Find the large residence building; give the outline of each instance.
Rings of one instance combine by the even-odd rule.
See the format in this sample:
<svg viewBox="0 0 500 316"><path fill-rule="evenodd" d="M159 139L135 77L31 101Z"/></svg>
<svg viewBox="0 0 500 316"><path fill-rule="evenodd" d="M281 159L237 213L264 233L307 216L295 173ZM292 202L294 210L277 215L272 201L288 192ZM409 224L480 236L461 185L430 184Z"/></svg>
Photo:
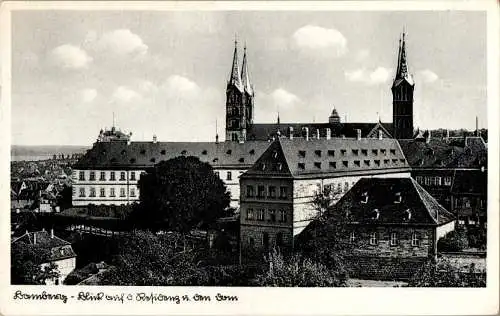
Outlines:
<svg viewBox="0 0 500 316"><path fill-rule="evenodd" d="M155 164L181 155L198 157L201 161L209 163L224 182L231 194L231 206L238 207L239 194L239 176L252 166L269 145L268 141L260 141L244 143L230 142L158 142L155 137L149 142L131 142L129 136L114 129L106 132L106 139L99 138L92 148L80 159L73 169L73 189L72 200L73 206L85 206L90 204L121 205L138 202L140 193L138 183L141 174L147 169Z"/></svg>
<svg viewBox="0 0 500 316"><path fill-rule="evenodd" d="M277 246L283 248L293 248L293 240L318 214L318 209L311 203L316 193L322 192L327 185L334 191L337 199L347 192L362 177L410 177L410 168L396 139L378 138L316 138L294 139L292 135L288 138L280 138L274 141L265 152L248 171L241 176L240 219L240 238L243 251L250 252Z"/></svg>

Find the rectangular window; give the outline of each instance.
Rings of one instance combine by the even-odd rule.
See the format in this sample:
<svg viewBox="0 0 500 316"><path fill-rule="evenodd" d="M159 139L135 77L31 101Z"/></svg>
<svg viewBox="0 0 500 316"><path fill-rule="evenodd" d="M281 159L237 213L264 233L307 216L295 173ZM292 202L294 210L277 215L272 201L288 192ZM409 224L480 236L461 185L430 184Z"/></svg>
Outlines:
<svg viewBox="0 0 500 316"><path fill-rule="evenodd" d="M125 197L126 195L125 188L120 188L120 197Z"/></svg>
<svg viewBox="0 0 500 316"><path fill-rule="evenodd" d="M219 175L219 171L214 171L214 173L217 177L221 177Z"/></svg>
<svg viewBox="0 0 500 316"><path fill-rule="evenodd" d="M276 187L274 186L269 186L268 190L269 192L268 191L269 198L274 199L276 198Z"/></svg>
<svg viewBox="0 0 500 316"><path fill-rule="evenodd" d="M247 185L246 188L246 196L249 197L254 197L254 187L250 185Z"/></svg>
<svg viewBox="0 0 500 316"><path fill-rule="evenodd" d="M377 245L378 243L377 232L372 232L370 235L370 242L369 240L370 245Z"/></svg>
<svg viewBox="0 0 500 316"><path fill-rule="evenodd" d="M392 246L396 246L398 241L397 238L397 234L396 232L392 232L390 236L390 245Z"/></svg>
<svg viewBox="0 0 500 316"><path fill-rule="evenodd" d="M226 180L232 180L232 175L231 171L228 171L227 174Z"/></svg>
<svg viewBox="0 0 500 316"><path fill-rule="evenodd" d="M136 173L135 172L131 172L130 175L130 180L135 181L136 179Z"/></svg>
<svg viewBox="0 0 500 316"><path fill-rule="evenodd" d="M435 177L435 185L437 186L441 186L442 181L441 183L441 177Z"/></svg>
<svg viewBox="0 0 500 316"><path fill-rule="evenodd" d="M134 188L131 188L130 191L130 196L132 197L136 197L136 192Z"/></svg>
<svg viewBox="0 0 500 316"><path fill-rule="evenodd" d="M115 188L110 188L110 197L115 197L116 196L115 193Z"/></svg>
<svg viewBox="0 0 500 316"><path fill-rule="evenodd" d="M258 216L257 220L258 219L260 221L264 221L265 215L265 209L259 209Z"/></svg>
<svg viewBox="0 0 500 316"><path fill-rule="evenodd" d="M79 189L79 197L85 197L85 187L84 189L83 187Z"/></svg>
<svg viewBox="0 0 500 316"><path fill-rule="evenodd" d="M85 173L84 171L80 171L79 174L79 180L81 181L85 181Z"/></svg>
<svg viewBox="0 0 500 316"><path fill-rule="evenodd" d="M280 211L280 216L279 221L283 223L287 221L286 210L282 209Z"/></svg>
<svg viewBox="0 0 500 316"><path fill-rule="evenodd" d="M90 192L89 196L92 197L96 197L96 191L94 187L92 187L90 188Z"/></svg>
<svg viewBox="0 0 500 316"><path fill-rule="evenodd" d="M349 243L352 244L356 243L355 242L355 237L356 239L355 232L353 231L351 231L349 239Z"/></svg>
<svg viewBox="0 0 500 316"><path fill-rule="evenodd" d="M101 181L105 181L106 180L105 176L105 172L103 171L100 172L100 176L99 180Z"/></svg>
<svg viewBox="0 0 500 316"><path fill-rule="evenodd" d="M444 180L444 185L447 186L451 186L452 182L452 177L445 177Z"/></svg>
<svg viewBox="0 0 500 316"><path fill-rule="evenodd" d="M276 211L277 210L271 209L269 211L269 221L272 222L276 222Z"/></svg>
<svg viewBox="0 0 500 316"><path fill-rule="evenodd" d="M120 181L125 181L126 179L126 173L124 172L120 172Z"/></svg>
<svg viewBox="0 0 500 316"><path fill-rule="evenodd" d="M105 188L100 188L100 197L105 197Z"/></svg>
<svg viewBox="0 0 500 316"><path fill-rule="evenodd" d="M249 208L248 210L247 208L247 215L246 219L249 220L253 220L254 218L254 214L253 209Z"/></svg>
<svg viewBox="0 0 500 316"><path fill-rule="evenodd" d="M110 181L115 181L116 180L115 176L115 172L113 171L111 172L110 173Z"/></svg>
<svg viewBox="0 0 500 316"><path fill-rule="evenodd" d="M258 186L257 198L261 199L265 197L265 186L261 185Z"/></svg>
<svg viewBox="0 0 500 316"><path fill-rule="evenodd" d="M423 184L423 177L421 176L416 176L415 180L418 182L416 183Z"/></svg>
<svg viewBox="0 0 500 316"><path fill-rule="evenodd" d="M281 186L280 189L280 199L287 199L288 197L288 191L286 186Z"/></svg>
<svg viewBox="0 0 500 316"><path fill-rule="evenodd" d="M415 231L413 234L412 232L411 242L412 246L418 247L420 244L420 238L419 240L418 235Z"/></svg>
<svg viewBox="0 0 500 316"><path fill-rule="evenodd" d="M91 171L89 176L89 180L91 181L95 181L95 171Z"/></svg>

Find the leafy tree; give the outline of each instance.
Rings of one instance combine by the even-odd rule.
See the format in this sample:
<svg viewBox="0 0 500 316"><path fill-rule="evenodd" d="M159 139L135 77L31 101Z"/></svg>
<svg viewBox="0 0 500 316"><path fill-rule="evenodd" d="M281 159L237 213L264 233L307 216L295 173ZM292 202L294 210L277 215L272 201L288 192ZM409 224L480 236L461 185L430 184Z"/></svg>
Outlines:
<svg viewBox="0 0 500 316"><path fill-rule="evenodd" d="M453 265L449 260L440 258L438 261L430 260L409 280L408 286L413 287L486 287L486 273L477 269L473 263L469 265L468 269L462 270Z"/></svg>
<svg viewBox="0 0 500 316"><path fill-rule="evenodd" d="M59 208L62 210L72 207L72 187L67 185L64 185L64 187L59 195L58 194L57 201L57 205L61 207Z"/></svg>
<svg viewBox="0 0 500 316"><path fill-rule="evenodd" d="M59 277L59 273L57 270L57 266L53 263L49 262L50 254L50 250L35 245L27 244L23 242L17 242L12 244L11 249L11 284L21 284L42 285L46 284L46 281Z"/></svg>
<svg viewBox="0 0 500 316"><path fill-rule="evenodd" d="M259 286L288 287L333 287L346 286L347 279L339 277L335 272L324 265L313 261L309 258L305 258L298 255L294 255L286 259L276 251L271 251L268 261L269 267L264 273L258 275L255 280L255 284Z"/></svg>
<svg viewBox="0 0 500 316"><path fill-rule="evenodd" d="M224 211L229 207L230 195L222 181L213 171L212 167L208 163L202 162L197 158L180 156L160 163L143 175L139 181L140 191L141 211L135 213L135 220L140 221L144 226L154 229L163 229L185 233L189 231L194 227L204 227L218 218L229 215Z"/></svg>
<svg viewBox="0 0 500 316"><path fill-rule="evenodd" d="M461 251L469 247L469 239L467 233L466 227L459 226L456 230L450 232L438 240L438 251L443 251L456 252Z"/></svg>

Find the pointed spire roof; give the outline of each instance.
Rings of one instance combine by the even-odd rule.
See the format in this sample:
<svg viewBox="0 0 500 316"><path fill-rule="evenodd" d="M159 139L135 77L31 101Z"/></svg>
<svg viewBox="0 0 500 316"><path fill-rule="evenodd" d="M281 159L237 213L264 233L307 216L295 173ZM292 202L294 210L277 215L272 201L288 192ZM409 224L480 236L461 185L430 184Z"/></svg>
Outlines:
<svg viewBox="0 0 500 316"><path fill-rule="evenodd" d="M337 117L341 118L340 117L335 107L336 106L333 106L332 113L331 112L331 117Z"/></svg>
<svg viewBox="0 0 500 316"><path fill-rule="evenodd" d="M404 30L399 41L398 58L398 62L397 67L396 74L393 86L399 85L403 80L405 80L412 85L415 85L412 77L409 73L408 68L406 52L406 33Z"/></svg>
<svg viewBox="0 0 500 316"><path fill-rule="evenodd" d="M231 74L229 79L228 84L229 85L235 86L239 91L243 91L243 86L239 69L238 62L238 50L237 41L235 38L235 45L233 57L232 67Z"/></svg>
<svg viewBox="0 0 500 316"><path fill-rule="evenodd" d="M246 92L251 95L253 94L253 89L252 84L251 84L249 75L246 50L246 45L245 43L244 52L244 53L242 65L242 81L243 87Z"/></svg>

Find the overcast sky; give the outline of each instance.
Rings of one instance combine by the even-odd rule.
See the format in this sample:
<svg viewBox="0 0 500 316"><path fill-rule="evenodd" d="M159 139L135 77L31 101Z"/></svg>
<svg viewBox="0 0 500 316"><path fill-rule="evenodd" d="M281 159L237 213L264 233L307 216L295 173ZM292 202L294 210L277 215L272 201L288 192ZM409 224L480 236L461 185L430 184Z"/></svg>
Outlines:
<svg viewBox="0 0 500 316"><path fill-rule="evenodd" d="M350 122L377 121L377 111L383 122L392 122L392 98L390 90L397 59L398 39L404 25L407 30L407 53L410 71L416 80L414 127L427 128L474 128L476 114L481 127L486 127L486 15L480 12L260 12L170 12L27 11L12 13L12 62L12 144L61 144L90 145L96 138L101 128L111 126L114 111L117 126L123 130L133 132L133 140L150 140L155 133L161 141L214 141L216 119L219 133L224 138L225 118L225 89L231 66L235 33L240 43L241 62L244 41L247 45L250 75L256 92L255 122L275 122L278 108L282 122L326 122L333 106Z"/></svg>

